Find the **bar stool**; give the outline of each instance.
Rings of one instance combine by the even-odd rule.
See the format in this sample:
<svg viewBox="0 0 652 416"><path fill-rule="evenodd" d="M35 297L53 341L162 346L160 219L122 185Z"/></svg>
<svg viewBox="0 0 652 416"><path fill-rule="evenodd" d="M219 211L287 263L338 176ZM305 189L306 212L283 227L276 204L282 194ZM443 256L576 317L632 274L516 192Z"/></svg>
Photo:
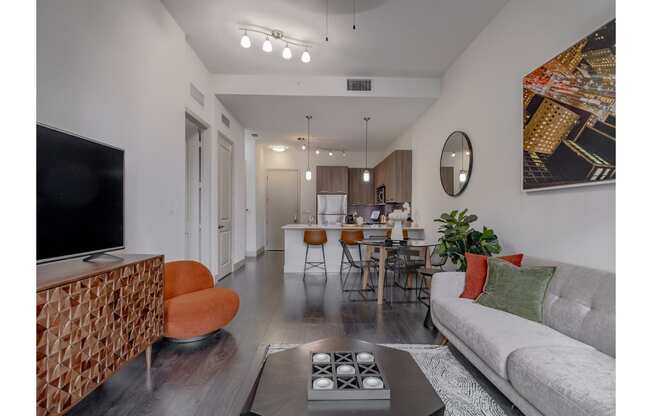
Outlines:
<svg viewBox="0 0 652 416"><path fill-rule="evenodd" d="M327 235L325 229L306 229L304 232L304 242L306 245L306 251L304 265L303 279L305 279L306 271L313 268L322 268L327 279L327 272L325 255L324 246L327 242ZM309 248L321 247L323 261L308 261Z"/></svg>
<svg viewBox="0 0 652 416"><path fill-rule="evenodd" d="M353 246L357 246L359 256L359 260L362 260L362 253L360 245L359 246L358 242L364 239L364 233L362 229L342 229L340 237L340 241L342 245ZM345 250L343 249L341 258L340 271L340 281L342 281L342 277L344 270L345 266L349 271L351 267L351 261L347 259L347 264L344 263L345 255Z"/></svg>

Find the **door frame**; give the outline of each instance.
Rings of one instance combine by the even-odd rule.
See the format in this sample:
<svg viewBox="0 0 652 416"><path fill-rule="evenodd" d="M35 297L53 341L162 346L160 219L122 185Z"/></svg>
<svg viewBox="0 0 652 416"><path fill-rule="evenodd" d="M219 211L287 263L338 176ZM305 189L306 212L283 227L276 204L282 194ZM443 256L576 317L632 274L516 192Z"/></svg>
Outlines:
<svg viewBox="0 0 652 416"><path fill-rule="evenodd" d="M265 170L265 178L266 176L265 185L265 250L268 251L269 241L269 220L270 216L269 214L270 210L269 199L269 173L282 171L289 172L296 172L297 176L297 221L300 221L301 214L302 210L301 203L301 187L300 189L301 181L301 177L298 169L269 168Z"/></svg>
<svg viewBox="0 0 652 416"><path fill-rule="evenodd" d="M214 172L212 180L214 180L216 192L215 201L215 210L212 215L214 223L213 227L215 247L212 251L213 264L215 265L214 274L218 281L227 277L233 273L234 269L233 257L234 239L234 224L235 214L234 207L235 203L234 192L235 188L234 165L234 158L235 144L225 132L217 128L217 136L215 144L216 168ZM221 194L220 183L218 179L219 172L220 140L222 139L229 143L231 147L231 239L231 272L223 276L220 276L219 263L219 232L218 230L220 202L219 198Z"/></svg>
<svg viewBox="0 0 652 416"><path fill-rule="evenodd" d="M184 126L187 119L194 124L200 129L201 145L201 175L202 192L200 205L199 209L201 214L202 233L199 235L201 250L200 261L206 264L211 262L211 238L210 234L211 222L210 218L211 206L211 185L210 170L211 129L209 124L195 113L187 108L184 114ZM187 139L184 128L184 144L185 170L184 174L187 175L188 154L187 153ZM187 244L187 225L184 225L184 246L183 250L185 258L189 258L189 254ZM184 198L187 198L188 190L187 178L184 182L185 193ZM187 204L184 202L184 223L187 216ZM208 232L204 231L208 228Z"/></svg>

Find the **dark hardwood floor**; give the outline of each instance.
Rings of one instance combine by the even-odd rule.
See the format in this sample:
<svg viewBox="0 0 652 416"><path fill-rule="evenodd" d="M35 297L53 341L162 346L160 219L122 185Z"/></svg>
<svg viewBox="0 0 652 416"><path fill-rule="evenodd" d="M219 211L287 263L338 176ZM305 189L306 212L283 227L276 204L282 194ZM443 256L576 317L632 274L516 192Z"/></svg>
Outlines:
<svg viewBox="0 0 652 416"><path fill-rule="evenodd" d="M397 304L377 306L375 302L353 302L340 292L339 275L331 274L327 282L322 275L307 276L305 283L300 275L282 275L283 252L269 252L257 259L248 259L245 267L219 282L217 286L234 288L239 294L241 302L239 313L234 321L212 338L193 344L175 344L164 340L154 344L152 369L149 374L145 371L144 357L136 358L121 369L109 380L71 410L71 415L238 415L244 404L264 354L264 347L270 343L303 343L335 335L349 336L372 342L393 343L436 343L435 334L421 325L427 308L420 304Z"/></svg>

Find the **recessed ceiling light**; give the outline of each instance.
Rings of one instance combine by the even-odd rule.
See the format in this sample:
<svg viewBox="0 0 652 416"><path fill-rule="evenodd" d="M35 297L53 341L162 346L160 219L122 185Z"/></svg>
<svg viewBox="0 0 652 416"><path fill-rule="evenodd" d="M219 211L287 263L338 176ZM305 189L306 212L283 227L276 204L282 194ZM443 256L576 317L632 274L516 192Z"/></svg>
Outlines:
<svg viewBox="0 0 652 416"><path fill-rule="evenodd" d="M271 145L270 148L272 151L282 153L280 152L285 152L288 148L287 146L283 145Z"/></svg>

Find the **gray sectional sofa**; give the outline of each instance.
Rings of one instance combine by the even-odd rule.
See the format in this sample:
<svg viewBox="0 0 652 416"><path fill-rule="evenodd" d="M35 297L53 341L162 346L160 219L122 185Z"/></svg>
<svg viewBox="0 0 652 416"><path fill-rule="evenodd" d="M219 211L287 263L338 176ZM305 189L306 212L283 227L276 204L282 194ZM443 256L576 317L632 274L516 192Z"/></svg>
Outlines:
<svg viewBox="0 0 652 416"><path fill-rule="evenodd" d="M527 416L592 416L615 415L615 274L556 262L524 257L523 266L538 265L556 266L556 271L549 285L544 299L543 324L527 320L515 315L482 306L472 300L458 298L464 287L464 273L454 272L439 273L434 276L431 289L431 315L436 328L518 408Z"/></svg>

